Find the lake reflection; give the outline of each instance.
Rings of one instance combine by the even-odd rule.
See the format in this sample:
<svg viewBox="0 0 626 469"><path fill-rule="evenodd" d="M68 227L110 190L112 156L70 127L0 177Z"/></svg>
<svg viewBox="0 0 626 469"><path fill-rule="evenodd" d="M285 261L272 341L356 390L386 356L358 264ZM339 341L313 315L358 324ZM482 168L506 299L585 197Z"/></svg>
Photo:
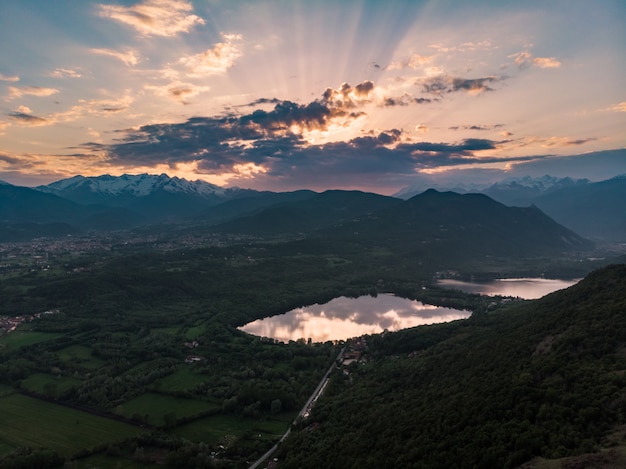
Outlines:
<svg viewBox="0 0 626 469"><path fill-rule="evenodd" d="M455 280L446 279L437 281L438 285L443 287L456 289L470 293L475 293L492 296L496 295L518 297L526 299L536 299L558 290L567 288L577 283L580 280L566 280L535 278L515 278L511 279L498 279L488 282L482 283L466 282Z"/></svg>
<svg viewBox="0 0 626 469"><path fill-rule="evenodd" d="M342 340L367 334L379 333L386 329L393 331L421 325L452 321L469 317L471 312L429 305L387 294L382 294L375 297L365 296L355 298L339 297L323 305L317 304L295 309L285 314L255 321L239 328L245 332L259 336L268 337L285 342L294 340L311 338L314 342L323 342L329 340Z"/></svg>

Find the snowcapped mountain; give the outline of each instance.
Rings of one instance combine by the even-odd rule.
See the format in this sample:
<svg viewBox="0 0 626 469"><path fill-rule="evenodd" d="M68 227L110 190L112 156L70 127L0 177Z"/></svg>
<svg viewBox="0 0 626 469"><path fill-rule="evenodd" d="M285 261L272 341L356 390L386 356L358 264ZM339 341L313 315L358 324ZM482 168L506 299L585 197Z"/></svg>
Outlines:
<svg viewBox="0 0 626 469"><path fill-rule="evenodd" d="M104 207L121 208L140 214L142 218L154 221L172 219L178 219L196 214L207 208L240 196L247 191L236 189L226 189L200 180L192 181L164 174L158 175L143 174L135 175L125 174L121 176L105 175L94 177L77 176L34 188L40 191L53 194L84 205L96 205Z"/></svg>
<svg viewBox="0 0 626 469"><path fill-rule="evenodd" d="M480 191L507 205L522 206L527 206L532 204L537 198L552 192L567 188L576 187L582 187L592 183L587 179L573 179L568 177L562 178L546 175L539 177L528 176L517 178L508 178L494 184Z"/></svg>
<svg viewBox="0 0 626 469"><path fill-rule="evenodd" d="M419 182L398 192L395 196L404 199L408 199L431 188L441 191L450 191L460 193L483 193L507 205L527 206L532 204L534 199L548 192L572 186L582 186L591 182L586 179L575 180L569 177L561 178L548 175L540 177L527 176L512 178L507 178L497 182L490 181L476 182L447 181L432 177L421 177Z"/></svg>
<svg viewBox="0 0 626 469"><path fill-rule="evenodd" d="M76 176L58 181L45 186L35 188L43 192L54 193L72 199L78 198L77 202L86 203L97 203L108 199L122 197L145 197L160 191L182 194L192 194L197 196L210 198L224 195L225 190L215 185L200 180L190 181L176 177L171 178L165 174L157 175L142 174L136 175L125 174L119 177L108 175L93 177Z"/></svg>

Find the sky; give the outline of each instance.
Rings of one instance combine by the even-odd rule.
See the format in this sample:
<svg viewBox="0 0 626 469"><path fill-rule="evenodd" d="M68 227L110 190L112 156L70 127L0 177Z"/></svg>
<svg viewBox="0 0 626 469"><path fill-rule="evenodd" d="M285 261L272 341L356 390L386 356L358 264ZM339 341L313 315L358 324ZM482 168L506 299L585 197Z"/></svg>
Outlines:
<svg viewBox="0 0 626 469"><path fill-rule="evenodd" d="M16 185L34 186L81 174L85 176L151 173L203 180L221 186L280 191L300 189L355 189L390 194L427 178L501 179L531 168L579 176L594 167L600 179L626 172L626 3L622 0L483 1L439 0L139 0L0 0L0 179Z"/></svg>

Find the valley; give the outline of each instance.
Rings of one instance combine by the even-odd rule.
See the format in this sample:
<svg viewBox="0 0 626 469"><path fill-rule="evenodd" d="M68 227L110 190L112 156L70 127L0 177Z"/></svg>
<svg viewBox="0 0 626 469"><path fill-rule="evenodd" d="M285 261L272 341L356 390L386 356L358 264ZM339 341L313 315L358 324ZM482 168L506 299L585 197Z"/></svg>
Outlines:
<svg viewBox="0 0 626 469"><path fill-rule="evenodd" d="M35 467L36 463L72 467L248 467L291 429L291 434L274 453L285 467L315 467L315 447L305 435L332 439L356 426L345 421L336 403L350 398L365 408L387 410L356 390L378 376L395 385L376 394L389 403L407 402L405 382L396 379L404 366L410 375L416 362L430 368L430 360L442 360L436 380L466 376L448 362L444 350L456 342L462 355L467 331L478 341L492 342L497 330L530 321L534 302L500 295L488 296L440 286L441 279L480 280L520 277L581 278L608 265L625 262L623 252L595 245L553 221L537 209L510 208L485 196L428 191L406 201L355 191L332 191L280 196L243 210L241 198L228 221L208 223L197 217L161 221L122 230L90 230L83 233L1 243L0 248L0 314L5 318L0 344L0 408L10 424L0 424L0 459L2 467ZM349 353L357 359L335 363L340 350L354 343L350 338L309 339L306 335L283 340L248 334L238 329L247 323L338 298L378 297L388 295L467 312L468 319L379 333L365 332L367 347ZM546 447L534 445L511 461L522 462L534 456L552 457L576 454L582 447L569 445L557 452L550 442ZM329 368L333 370L324 393L303 419L296 416ZM601 433L586 434L585 452L601 445ZM52 415L56 424L35 424L36 414ZM500 439L492 460L509 463L498 451L507 446ZM449 391L439 388L442 407L448 404ZM97 428L94 438L84 438L82 428ZM482 370L482 365L468 361L468 369ZM507 429L520 434L525 426ZM551 336L550 326L538 326ZM615 302L623 301L617 289ZM478 399L471 406L484 406Z"/></svg>

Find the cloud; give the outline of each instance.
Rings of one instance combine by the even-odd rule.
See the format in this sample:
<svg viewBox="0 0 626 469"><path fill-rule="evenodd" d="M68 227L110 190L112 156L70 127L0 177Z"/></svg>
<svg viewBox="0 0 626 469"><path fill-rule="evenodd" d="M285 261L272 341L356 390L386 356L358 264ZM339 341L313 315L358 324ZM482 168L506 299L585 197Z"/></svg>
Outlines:
<svg viewBox="0 0 626 469"><path fill-rule="evenodd" d="M442 75L421 80L422 88L424 92L439 96L445 93L450 93L460 91L464 91L470 94L475 95L487 91L494 91L489 85L504 79L493 76L472 79L446 76Z"/></svg>
<svg viewBox="0 0 626 469"><path fill-rule="evenodd" d="M23 124L31 126L40 126L49 125L51 122L44 118L39 117L33 115L28 112L23 111L31 111L27 109L19 109L16 111L8 113L8 116L10 119Z"/></svg>
<svg viewBox="0 0 626 469"><path fill-rule="evenodd" d="M561 62L555 58L551 57L533 57L531 53L527 51L524 51L508 57L514 58L514 63L521 69L527 68L531 66L535 66L541 68L557 68L561 66Z"/></svg>
<svg viewBox="0 0 626 469"><path fill-rule="evenodd" d="M182 0L144 0L146 1L131 6L109 5L99 4L99 16L113 19L136 29L139 33L149 36L158 36L169 37L188 32L196 25L205 25L205 20L196 15L188 13L194 9L189 2Z"/></svg>
<svg viewBox="0 0 626 469"><path fill-rule="evenodd" d="M430 130L429 129L426 125L422 124L418 124L415 128L415 130L419 133L426 133Z"/></svg>
<svg viewBox="0 0 626 469"><path fill-rule="evenodd" d="M98 48L93 48L88 51L95 54L108 56L113 57L120 60L128 66L133 66L139 64L139 58L136 52L131 50L125 51L127 52L122 52L110 49Z"/></svg>
<svg viewBox="0 0 626 469"><path fill-rule="evenodd" d="M52 88L32 86L18 87L9 86L8 88L9 94L7 98L10 99L21 98L22 96L29 95L41 97L46 97L58 93L59 91L58 89Z"/></svg>
<svg viewBox="0 0 626 469"><path fill-rule="evenodd" d="M1 73L0 74L0 81L13 82L17 82L20 80L19 76L7 76Z"/></svg>
<svg viewBox="0 0 626 469"><path fill-rule="evenodd" d="M506 143L511 143L518 147L523 147L535 145L539 145L544 148L565 147L573 147L583 145L597 140L596 137L581 138L561 137L555 136L549 137L531 136L528 136L512 140L507 140Z"/></svg>
<svg viewBox="0 0 626 469"><path fill-rule="evenodd" d="M609 108L609 110L616 112L626 112L626 101L619 103Z"/></svg>
<svg viewBox="0 0 626 469"><path fill-rule="evenodd" d="M76 70L60 68L57 68L49 74L51 77L60 78L80 78L82 75L78 72Z"/></svg>
<svg viewBox="0 0 626 469"><path fill-rule="evenodd" d="M467 130L484 131L488 131L498 129L504 127L504 124L482 125L477 125L473 125L451 126L447 128L450 130Z"/></svg>
<svg viewBox="0 0 626 469"><path fill-rule="evenodd" d="M70 122L78 120L87 116L104 117L110 116L126 110L134 100L133 97L127 94L117 98L94 99L90 100L80 99L77 105L72 106L67 110L51 114L44 117L33 115L31 109L25 106L20 106L13 112L8 114L9 118L13 121L26 126L38 126L51 125L63 122Z"/></svg>
<svg viewBox="0 0 626 469"><path fill-rule="evenodd" d="M195 85L178 81L174 81L168 84L159 86L155 85L145 85L144 88L153 92L159 96L168 97L177 101L183 104L187 104L189 99L194 97L203 92L210 90L210 86Z"/></svg>
<svg viewBox="0 0 626 469"><path fill-rule="evenodd" d="M335 141L312 145L304 137L307 131L330 127L338 115L343 119L358 119L353 96L369 96L372 90L368 84L356 90L350 86L339 87L352 99L339 99L332 93L304 105L282 100L270 110L256 109L244 115L231 114L217 117L195 117L181 123L147 125L136 129L118 131L119 137L111 144L90 142L82 145L83 152L104 155L105 164L115 167L148 167L193 168L197 173L217 177L230 184L244 183L249 187L274 184L274 187L326 187L335 185L345 187L347 180L362 181L369 178L394 180L395 188L416 171L432 168L510 161L526 161L526 158L502 158L479 155L481 151L498 149L500 142L487 139L465 139L455 143L435 142L413 142L406 138L402 129L390 129L366 134L346 141ZM263 105L273 101L263 100Z"/></svg>
<svg viewBox="0 0 626 469"><path fill-rule="evenodd" d="M462 43L463 44L452 46L448 46L438 43L429 44L428 48L429 47L441 53L460 52L472 52L480 50L491 50L496 48L499 46L494 46L490 41L486 40L485 41L475 42L470 41Z"/></svg>
<svg viewBox="0 0 626 469"><path fill-rule="evenodd" d="M241 51L234 43L234 41L240 40L243 36L231 34L229 35L223 34L224 42L217 43L211 48L202 53L180 58L179 62L187 68L190 77L196 77L224 73L233 66L235 62L241 55Z"/></svg>
<svg viewBox="0 0 626 469"><path fill-rule="evenodd" d="M425 65L430 64L434 60L434 56L426 56L417 54L413 54L408 58L398 62L393 62L385 69L390 70L400 70L408 68L412 69L416 69Z"/></svg>
<svg viewBox="0 0 626 469"><path fill-rule="evenodd" d="M17 157L13 155L7 154L9 153L0 152L0 162L2 162L6 163L10 165L18 165L22 163L23 163L23 159Z"/></svg>

